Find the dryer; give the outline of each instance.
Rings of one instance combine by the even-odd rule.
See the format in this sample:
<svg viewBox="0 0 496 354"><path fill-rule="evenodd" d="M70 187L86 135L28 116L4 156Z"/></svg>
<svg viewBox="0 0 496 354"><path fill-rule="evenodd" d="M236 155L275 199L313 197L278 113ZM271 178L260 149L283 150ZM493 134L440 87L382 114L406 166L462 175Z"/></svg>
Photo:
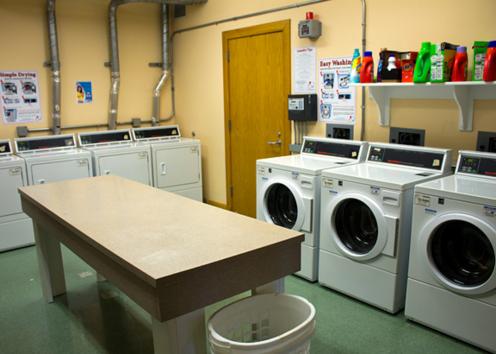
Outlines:
<svg viewBox="0 0 496 354"><path fill-rule="evenodd" d="M257 219L306 233L301 250L301 270L295 274L313 282L317 280L318 252L320 220L320 175L322 170L360 163L365 159L368 144L364 142L312 137L305 137L300 154L258 160L256 164L257 168Z"/></svg>
<svg viewBox="0 0 496 354"><path fill-rule="evenodd" d="M413 213L412 242L411 246L406 305L405 312L406 317L480 347L491 352L496 352L496 270L495 265L496 243L496 154L466 151L460 151L456 174L434 181L416 186Z"/></svg>
<svg viewBox="0 0 496 354"><path fill-rule="evenodd" d="M139 145L133 142L130 130L115 130L111 131L106 131L79 133L78 138L80 147L92 153L94 176L109 175L115 175L152 186L152 178L150 148L146 145Z"/></svg>
<svg viewBox="0 0 496 354"><path fill-rule="evenodd" d="M34 243L34 237L31 219L27 215L22 212L21 201L17 188L27 185L26 169L24 160L14 155L11 144L9 140L0 140L0 238L0 251L4 251L32 244Z"/></svg>
<svg viewBox="0 0 496 354"><path fill-rule="evenodd" d="M140 145L145 145L150 146L153 178L153 186L160 189L168 191L202 202L203 196L201 162L201 146L199 140L183 138L182 139L178 125L171 125L169 126L138 128L132 129L133 139Z"/></svg>
<svg viewBox="0 0 496 354"><path fill-rule="evenodd" d="M17 155L23 158L26 163L28 185L33 185L72 179L83 178L92 176L91 155L86 151L77 148L75 137L71 134L47 136L21 138L15 139L15 146Z"/></svg>
<svg viewBox="0 0 496 354"><path fill-rule="evenodd" d="M392 313L395 313L404 307L412 214L413 189L416 184L441 177L451 172L451 150L391 144L371 143L366 163L322 171L321 228L319 259L319 283Z"/></svg>

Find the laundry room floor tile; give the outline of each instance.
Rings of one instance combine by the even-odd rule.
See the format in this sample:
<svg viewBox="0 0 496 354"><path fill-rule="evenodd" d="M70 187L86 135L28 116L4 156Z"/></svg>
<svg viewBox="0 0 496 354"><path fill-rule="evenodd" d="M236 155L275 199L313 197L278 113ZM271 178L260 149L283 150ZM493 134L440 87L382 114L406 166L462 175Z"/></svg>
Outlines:
<svg viewBox="0 0 496 354"><path fill-rule="evenodd" d="M53 304L48 304L42 299L35 248L28 247L0 254L0 350L3 354L42 353L120 353L153 353L151 322L148 314L109 282L97 283L95 271L64 247L63 253L68 293L58 297ZM483 353L476 348L427 328L406 320L401 313L394 316L350 298L299 278L292 276L286 280L286 291L305 297L316 306L317 314L317 326L311 349L312 354L340 353L344 354L361 353L430 353L462 354ZM230 301L248 295L246 293L207 308L207 316Z"/></svg>

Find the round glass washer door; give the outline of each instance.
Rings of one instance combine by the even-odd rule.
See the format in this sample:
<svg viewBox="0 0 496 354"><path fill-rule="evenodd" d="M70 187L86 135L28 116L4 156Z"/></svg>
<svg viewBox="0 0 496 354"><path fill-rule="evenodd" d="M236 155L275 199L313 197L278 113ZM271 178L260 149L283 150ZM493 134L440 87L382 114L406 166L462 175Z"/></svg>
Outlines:
<svg viewBox="0 0 496 354"><path fill-rule="evenodd" d="M373 249L377 242L379 230L376 218L372 210L363 202L357 199L349 198L341 202L337 207L334 218L334 222L336 233L342 244L352 252L361 255L369 253Z"/></svg>
<svg viewBox="0 0 496 354"><path fill-rule="evenodd" d="M430 257L437 270L449 281L457 285L464 287L470 287L479 286L487 282L494 272L495 266L495 253L492 245L489 239L482 230L473 224L462 220L451 220L445 222L437 227L432 233L430 241Z"/></svg>
<svg viewBox="0 0 496 354"><path fill-rule="evenodd" d="M298 219L298 205L294 194L287 186L281 183L273 183L268 189L266 193L266 198L265 200L267 213L274 224L290 229L293 229Z"/></svg>
<svg viewBox="0 0 496 354"><path fill-rule="evenodd" d="M449 290L465 295L480 295L496 289L496 230L482 218L464 213L451 213L437 216L427 223L417 236L412 234L414 238L418 236L419 246L425 261L429 266L431 273L438 282Z"/></svg>

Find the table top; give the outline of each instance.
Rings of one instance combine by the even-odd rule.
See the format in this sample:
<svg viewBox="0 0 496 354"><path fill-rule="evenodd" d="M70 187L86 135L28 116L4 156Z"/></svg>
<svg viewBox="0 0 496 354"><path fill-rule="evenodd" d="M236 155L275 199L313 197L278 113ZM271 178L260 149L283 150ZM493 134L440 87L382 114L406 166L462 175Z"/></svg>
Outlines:
<svg viewBox="0 0 496 354"><path fill-rule="evenodd" d="M20 188L21 198L29 201L49 216L84 240L122 265L153 286L158 282L162 283L175 275L204 267L242 255L286 242L303 241L303 234L192 200L116 176L105 176L24 187Z"/></svg>

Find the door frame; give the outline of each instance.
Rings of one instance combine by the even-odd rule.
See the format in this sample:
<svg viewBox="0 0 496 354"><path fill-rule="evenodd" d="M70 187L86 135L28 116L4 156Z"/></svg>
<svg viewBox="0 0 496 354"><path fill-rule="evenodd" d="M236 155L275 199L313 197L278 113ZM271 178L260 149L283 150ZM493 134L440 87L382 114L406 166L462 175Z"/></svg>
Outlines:
<svg viewBox="0 0 496 354"><path fill-rule="evenodd" d="M229 115L230 109L229 63L228 56L229 40L246 37L273 33L278 32L283 32L283 68L285 73L284 78L284 87L289 95L291 91L291 20L280 21L247 27L228 31L222 33L223 51L223 72L224 94L224 126L225 148L226 178L226 193L227 209L232 211L232 196L231 192L232 180L231 147L231 140L230 119ZM284 119L283 126L284 136L291 138L291 125L286 112ZM282 154L289 155L289 144L283 144L282 149Z"/></svg>

